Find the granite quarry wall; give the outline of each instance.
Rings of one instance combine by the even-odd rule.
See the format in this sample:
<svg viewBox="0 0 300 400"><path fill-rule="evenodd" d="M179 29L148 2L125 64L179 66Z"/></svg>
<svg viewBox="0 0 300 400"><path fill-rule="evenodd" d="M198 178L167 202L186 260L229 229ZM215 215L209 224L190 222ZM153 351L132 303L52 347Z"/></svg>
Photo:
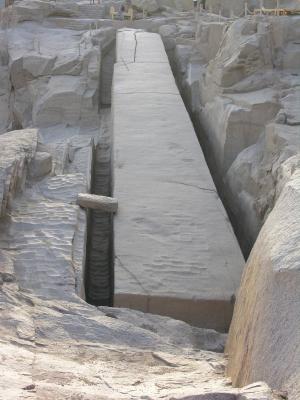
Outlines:
<svg viewBox="0 0 300 400"><path fill-rule="evenodd" d="M299 172L295 172L291 179L284 188L274 208L263 227L249 258L242 280L226 350L229 355L228 373L233 379L233 384L241 386L259 379L266 380L272 387L287 393L289 399L298 399L300 395L300 375L299 328L300 313L299 308L299 288L300 282L298 253L299 249Z"/></svg>
<svg viewBox="0 0 300 400"><path fill-rule="evenodd" d="M229 362L218 352L223 351L226 336L212 330L193 327L181 321L145 313L137 310L165 314L223 331L228 328L242 267L243 260L172 75L159 35L130 30L119 32L113 91L113 127L110 131L110 86L114 56L115 27L123 27L124 21L113 22L103 19L105 7L67 1L48 2L26 0L5 11L4 30L0 30L0 130L0 196L1 200L0 241L0 324L1 336L0 397L7 399L93 399L148 398L183 399L187 398L245 400L299 399L299 359L298 194L299 190L298 155L299 18L263 17L232 20L220 15L184 13L166 9L162 14L134 22L135 26L160 33L170 55L192 117L203 128L198 133L210 168L228 190L227 200L250 244L256 241L242 278L226 350ZM83 301L86 251L93 240L97 264L102 256L105 266L110 232L104 215L94 218L96 230L87 232L87 212L76 204L77 193L93 190L110 195L109 173L111 130L114 134L115 191L119 200L119 212L115 219L116 283L114 304L138 309L94 307ZM235 386L251 385L241 389L233 388L224 375L225 366ZM91 189L92 168L101 178ZM178 2L168 2L168 6L183 9ZM93 274L86 288L98 282ZM265 380L276 392L256 380ZM92 290L99 293L97 283Z"/></svg>
<svg viewBox="0 0 300 400"><path fill-rule="evenodd" d="M220 18L212 14L205 14L193 23L182 25L170 24L159 28L173 65L176 76L194 123L208 163L228 212L245 255L248 255L255 241L259 231L276 201L284 184L288 180L298 152L296 143L299 131L298 118L299 57L298 41L299 35L299 17L250 17L240 19Z"/></svg>
<svg viewBox="0 0 300 400"><path fill-rule="evenodd" d="M299 399L299 360L296 343L299 326L298 304L299 300L297 226L298 163L299 151L298 141L300 132L298 119L299 113L299 17L250 17L237 19L204 13L192 24L169 24L159 28L188 108L192 117L207 160L235 227L236 232L246 255L251 251L237 296L235 310L226 352L229 358L228 375L232 377L234 385L241 385L255 381L259 377L281 392L282 397ZM290 7L298 8L295 1Z"/></svg>

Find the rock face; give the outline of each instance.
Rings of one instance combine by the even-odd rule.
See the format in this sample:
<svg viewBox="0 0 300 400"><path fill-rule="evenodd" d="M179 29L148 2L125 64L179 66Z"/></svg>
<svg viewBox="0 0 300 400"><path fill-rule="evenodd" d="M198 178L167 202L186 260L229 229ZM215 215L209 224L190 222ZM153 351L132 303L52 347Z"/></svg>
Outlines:
<svg viewBox="0 0 300 400"><path fill-rule="evenodd" d="M95 6L76 1L60 0L55 1L24 0L1 12L1 24L8 30L0 32L0 168L0 337L0 397L4 399L65 400L141 399L264 400L279 400L265 383L258 382L241 389L233 388L224 374L226 360L221 353L226 336L213 330L193 327L181 321L133 310L91 306L84 301L88 216L77 204L78 193L88 193L92 188L97 194L110 195L110 109L99 109L99 104L110 105L109 87L112 75L114 26L122 26L128 22L101 20L110 2ZM141 209L148 219L142 238L147 244L155 233L154 255L159 254L167 242L169 253L157 264L162 272L165 260L179 260L172 272L172 283L183 284L181 265L187 266L196 300L202 299L193 280L195 267L214 266L211 276L203 269L202 295L208 295L210 282L213 296L221 293L227 304L238 283L230 281L238 277L243 259L237 249L233 255L227 250L237 247L226 221L226 216L216 194L190 123L173 80L159 37L139 32L135 42L130 32L128 45L132 51L124 52L116 67L118 88L114 112L121 117L122 96L131 96L127 91L133 84L135 101L127 103L128 115L138 131L150 138L156 132L156 140L143 143L144 152L136 153L135 163L124 163L124 157L118 158L118 169L131 165L129 188L136 173L138 162L149 160L149 150L154 161L143 180L137 180L140 186L161 173L168 181L159 181L146 192L156 200L161 189L164 196L161 210L172 204L172 216L177 211L175 222L167 212L154 221L148 208ZM172 12L165 17L134 22L156 30L164 24L162 31L174 37L169 40L170 49L174 49L178 38L180 45L175 50L180 58L180 72L184 77L196 25L193 13L176 14ZM269 124L269 148L281 148L288 155L297 148L296 134L291 127L297 127L297 92L288 87L275 123ZM89 278L87 285L97 292L97 285L92 286L102 273L109 242L110 222L96 211L92 233L98 236L93 243L93 256L99 267L97 279ZM210 43L203 52L208 59L217 56L217 42L226 30L226 20L220 18L215 30L206 27ZM278 66L290 66L297 63L297 46L283 23L281 31L289 40L289 58L278 52ZM186 258L177 257L183 247L190 245L189 229L196 233L197 242L193 244L192 256L201 250L202 258L188 264L191 255L184 249ZM297 164L297 156L279 166L282 187L289 178ZM226 326L223 309L214 301L213 316L207 314L213 309L200 307L196 310L209 318L223 317L219 325ZM159 7L173 7L182 10L193 5L188 1L158 1ZM186 226L182 217L195 217L195 211L204 220L205 228L193 220ZM143 115L149 116L148 126L137 124ZM192 186L200 176L206 186ZM291 126L288 132L280 129L286 120ZM194 78L199 69L190 68L190 77ZM95 185L91 178L101 176L103 180ZM167 163L161 163L160 155L167 153ZM213 241L215 250L218 240L220 253L211 251ZM132 82L144 62L140 78ZM174 237L182 240L175 243L177 247L169 245ZM193 84L193 95L199 92L199 85ZM144 226L144 220L135 219L135 225ZM252 32L254 27L250 24L244 32ZM161 222L170 222L159 232ZM167 152L164 146L166 137L168 141ZM173 118L176 124L168 129ZM176 203L177 191L181 202ZM134 250L141 244L137 239ZM219 93L215 86L211 93ZM174 176L181 181L169 180ZM180 231L181 220L185 229Z"/></svg>
<svg viewBox="0 0 300 400"><path fill-rule="evenodd" d="M112 318L116 318L122 321L133 324L138 327L157 334L161 336L167 336L170 344L184 348L188 348L190 347L194 349L200 348L215 352L223 352L227 335L219 333L213 330L197 328L179 320L175 320L167 317L151 314L145 314L142 312L124 308L98 307L104 314Z"/></svg>
<svg viewBox="0 0 300 400"><path fill-rule="evenodd" d="M187 103L199 130L199 134L212 170L217 172L230 208L236 219L240 235L249 240L249 248L256 241L245 270L237 300L227 348L229 357L228 374L238 386L253 382L259 378L265 380L285 397L299 399L299 356L298 352L299 312L298 246L297 241L299 230L297 223L299 188L299 135L298 108L299 74L295 71L299 67L295 46L299 39L299 17L257 18L245 18L234 21L210 15L199 16L197 25L189 24L195 33L195 39L186 39L180 35L177 24L167 25L160 29L174 66ZM231 2L233 8L239 2ZM266 7L271 5L264 2Z"/></svg>
<svg viewBox="0 0 300 400"><path fill-rule="evenodd" d="M224 362L219 354L200 350L194 350L190 342L191 337L187 337L184 348L173 343L166 330L163 335L147 329L147 314L142 318L145 328L106 315L97 309L80 302L67 303L62 301L42 301L16 289L16 284L5 282L0 293L2 311L0 315L1 325L1 342L0 353L6 362L0 366L1 377L0 384L2 397L6 399L38 399L43 400L80 398L84 400L119 399L141 398L146 395L150 398L183 399L195 397L199 399L266 400L275 400L273 394L265 384L257 384L240 390L231 388L227 381L222 375ZM176 320L172 323L176 328Z"/></svg>
<svg viewBox="0 0 300 400"><path fill-rule="evenodd" d="M45 400L80 398L86 400L148 398L183 399L190 397L217 400L221 398L236 400L276 400L271 391L265 384L260 383L241 389L234 389L224 376L225 360L220 352L224 345L225 336L214 331L191 327L183 322L130 310L102 307L98 309L85 303L76 293L83 295L80 289L80 280L83 276L82 265L86 222L84 213L75 203L77 194L86 184L83 173L75 172L77 167L84 171L84 161L90 164L91 158L87 156L92 141L74 136L70 145L75 152L66 165L56 161L61 155L58 151L53 154L54 164L59 165L63 174L52 176L47 175L37 180L25 172L33 161L44 159L40 154L51 150L52 143L42 142L38 130L27 130L6 133L0 136L0 161L1 169L18 171L7 179L0 179L0 192L12 199L9 211L0 221L0 329L1 339L0 354L3 361L0 366L0 382L1 398L8 400L24 399ZM22 185L17 184L16 175L21 179ZM16 197L15 189L19 190Z"/></svg>
<svg viewBox="0 0 300 400"><path fill-rule="evenodd" d="M244 273L235 308L234 317L230 330L227 351L229 355L228 373L233 379L234 385L243 385L254 381L258 378L266 381L273 387L287 392L290 400L299 399L300 393L300 354L299 350L300 314L299 304L300 300L299 290L300 276L298 259L299 249L299 232L300 176L299 172L295 172L290 181L286 185L261 231L251 254Z"/></svg>
<svg viewBox="0 0 300 400"><path fill-rule="evenodd" d="M229 325L233 298L243 266L243 259L214 186L191 123L175 83L161 39L158 35L134 30L123 30L117 34L117 63L115 67L113 86L113 119L115 159L114 164L114 196L118 198L119 208L114 221L115 243L115 305L129 307L170 316L201 326L225 331Z"/></svg>
<svg viewBox="0 0 300 400"><path fill-rule="evenodd" d="M299 77L296 71L300 67L295 45L299 39L299 17L255 17L241 18L235 21L205 14L200 16L196 26L189 24L195 33L195 39L185 39L175 26L175 39L171 48L168 34L163 34L176 69L178 78L195 124L199 126L199 135L211 169L217 177L221 190L245 253L249 252L263 223L272 209L279 195L292 164L295 168L297 150L296 138L299 134L299 130L297 113ZM278 135L286 137L282 142ZM175 25L168 25L170 30Z"/></svg>
<svg viewBox="0 0 300 400"><path fill-rule="evenodd" d="M3 200L11 199L7 213L7 201L2 201L2 212L7 214L0 219L0 329L1 339L0 354L3 361L0 366L0 382L1 398L8 400L24 399L47 400L80 398L86 400L119 399L148 398L183 399L190 397L217 400L221 398L237 400L275 399L270 389L262 383L239 390L232 388L224 375L225 361L222 355L211 351L222 351L225 336L214 331L191 327L184 322L128 310L120 310L104 307L98 309L85 303L78 295L83 296L82 283L84 258L86 218L85 213L75 204L78 191L87 190L91 160L90 154L92 141L87 135L69 137L68 155L44 133L41 142L41 133L34 129L27 129L0 135L0 166L4 174L0 182L0 191ZM55 175L47 174L36 179L36 174L26 174L34 162L34 172L38 162L46 165L52 151L52 172L61 171ZM60 134L67 135L60 127ZM66 136L60 136L61 140L66 140ZM55 135L54 127L50 136Z"/></svg>
<svg viewBox="0 0 300 400"><path fill-rule="evenodd" d="M206 0L206 9L210 10L217 15L220 11L226 17L234 16L239 17L244 17L245 7L245 3L247 4L248 12L252 12L255 8L260 8L262 4L263 8L269 8L273 9L277 7L277 2L274 2L274 0L263 0L262 2L259 0L247 0L249 1L241 0L234 0L236 1L228 0ZM295 0L280 0L279 5L280 8L285 8L295 10L299 9L299 2Z"/></svg>
<svg viewBox="0 0 300 400"><path fill-rule="evenodd" d="M2 31L0 34L0 134L5 132L10 126L11 118L9 106L10 100L11 85L10 83L9 74L7 44L7 33Z"/></svg>
<svg viewBox="0 0 300 400"><path fill-rule="evenodd" d="M30 172L31 177L35 178L39 178L44 176L50 173L52 169L52 157L50 153L44 152L36 152L35 156L31 162L30 169L29 174Z"/></svg>
<svg viewBox="0 0 300 400"><path fill-rule="evenodd" d="M1 220L0 245L0 252L5 249L5 253L12 261L14 277L22 290L28 290L38 296L49 298L73 298L75 287L78 293L84 296L83 285L83 277L85 258L86 214L75 205L78 191L87 191L90 176L81 173L77 174L65 172L52 177L48 175L51 171L52 165L52 158L49 152L36 151L41 147L48 148L38 142L37 130L25 130L8 133L0 136L0 145L7 150L1 153L1 163L4 167L4 179L1 187L2 199L2 215L9 206L9 214ZM91 157L87 154L84 162L91 163ZM85 146L77 146L78 151ZM3 269L7 268L4 262ZM47 150L51 151L51 145Z"/></svg>
<svg viewBox="0 0 300 400"><path fill-rule="evenodd" d="M93 38L85 34L79 36L71 31L59 29L51 29L49 35L49 29L30 23L25 23L14 28L9 36L8 47L10 62L11 79L14 90L14 101L12 105L12 110L16 125L23 127L30 125L42 127L47 127L58 124L67 124L71 126L78 126L85 127L92 124L99 125L98 108L98 85L100 66L99 51L95 49L98 44L97 39L109 34L106 29L94 33ZM65 51L64 41L69 42L69 50Z"/></svg>
<svg viewBox="0 0 300 400"><path fill-rule="evenodd" d="M0 174L0 179L2 183L0 189L0 215L5 216L7 209L11 204L11 202L18 192L23 190L28 170L28 166L34 157L37 145L37 130L27 130L25 131L19 131L1 135L1 151Z"/></svg>

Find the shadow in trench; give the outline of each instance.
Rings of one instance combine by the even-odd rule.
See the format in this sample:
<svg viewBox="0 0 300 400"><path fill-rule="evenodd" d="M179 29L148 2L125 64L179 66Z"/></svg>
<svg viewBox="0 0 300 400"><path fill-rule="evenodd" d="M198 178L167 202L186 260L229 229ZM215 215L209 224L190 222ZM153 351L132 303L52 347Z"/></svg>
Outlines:
<svg viewBox="0 0 300 400"><path fill-rule="evenodd" d="M89 210L88 221L87 248L85 275L85 285L86 301L91 304L99 306L113 306L114 284L113 236L113 215L97 210ZM111 196L112 190L112 146L111 113L111 90L115 57L115 42L114 40L102 55L101 66L101 70L99 76L99 111L101 120L99 136L96 140L92 164L92 174L91 193L99 195Z"/></svg>

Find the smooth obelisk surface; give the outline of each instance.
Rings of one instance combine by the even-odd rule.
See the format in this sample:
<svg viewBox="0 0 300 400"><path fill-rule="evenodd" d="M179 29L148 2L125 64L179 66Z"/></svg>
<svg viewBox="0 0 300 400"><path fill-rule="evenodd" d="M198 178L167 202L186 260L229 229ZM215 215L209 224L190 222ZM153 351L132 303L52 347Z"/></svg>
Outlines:
<svg viewBox="0 0 300 400"><path fill-rule="evenodd" d="M170 316L184 320L195 325L223 330L227 329L231 318L234 295L239 284L244 261L224 208L218 196L191 122L176 85L160 36L156 34L127 29L117 32L117 61L115 65L112 93L113 99L114 167L114 197L118 198L119 208L114 220L115 254L115 306L122 306Z"/></svg>

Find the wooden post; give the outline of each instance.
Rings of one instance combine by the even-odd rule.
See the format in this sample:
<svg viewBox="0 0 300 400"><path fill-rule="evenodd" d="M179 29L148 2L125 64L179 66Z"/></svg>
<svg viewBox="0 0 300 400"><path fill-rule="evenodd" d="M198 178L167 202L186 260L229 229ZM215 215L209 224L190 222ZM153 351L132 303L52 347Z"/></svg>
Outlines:
<svg viewBox="0 0 300 400"><path fill-rule="evenodd" d="M116 198L114 198L85 193L79 193L77 197L77 204L83 208L87 208L99 210L104 212L113 213L117 212L118 206L118 202Z"/></svg>

